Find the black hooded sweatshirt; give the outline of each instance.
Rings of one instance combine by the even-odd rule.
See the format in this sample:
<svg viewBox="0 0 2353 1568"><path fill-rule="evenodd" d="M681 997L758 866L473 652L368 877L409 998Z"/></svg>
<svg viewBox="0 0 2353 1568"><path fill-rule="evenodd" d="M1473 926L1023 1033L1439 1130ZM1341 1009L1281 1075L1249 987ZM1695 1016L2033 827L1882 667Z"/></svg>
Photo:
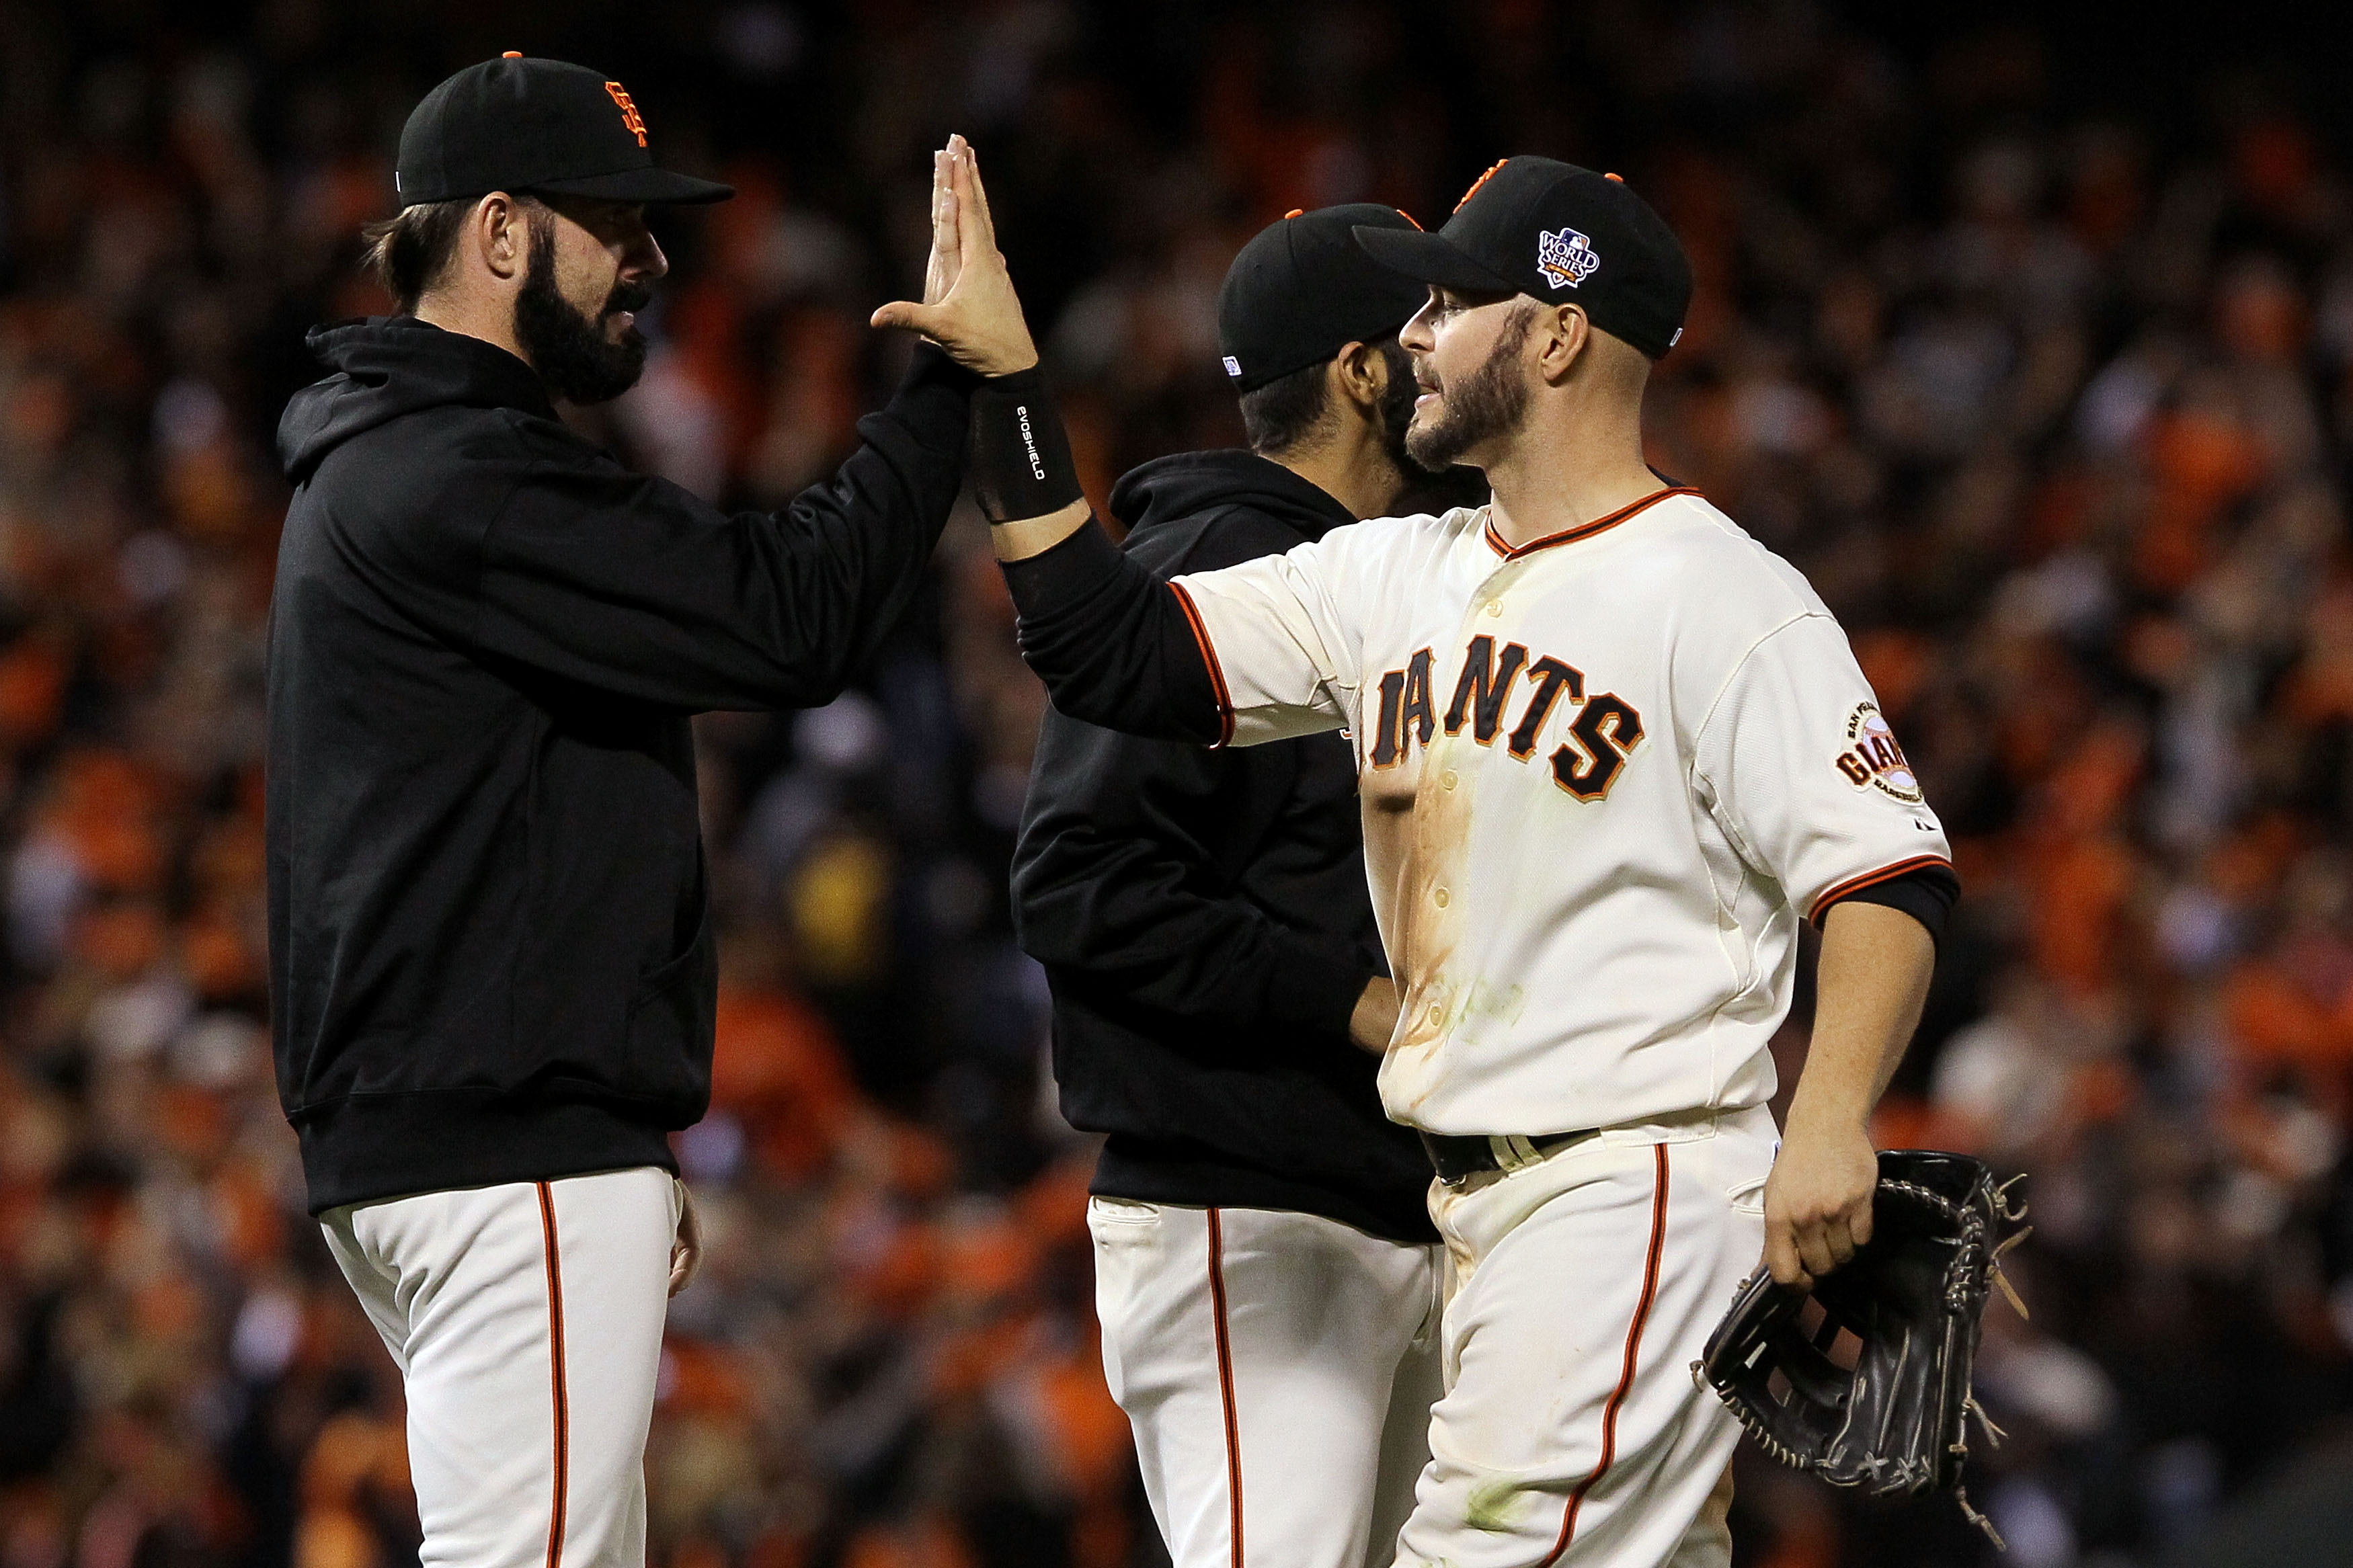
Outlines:
<svg viewBox="0 0 2353 1568"><path fill-rule="evenodd" d="M1013 870L1020 944L1045 965L1053 998L1053 1054L1064 1116L1075 1126L1109 1134L1091 1190L1129 1199L1309 1212L1398 1241L1433 1240L1425 1205L1430 1166L1414 1134L1385 1118L1374 1087L1377 1060L1348 1040L1349 1014L1369 978L1386 972L1366 880L1353 752L1341 736L1321 735L1229 752L1123 735L1051 712L1042 726ZM1325 491L1279 465L1246 451L1214 451L1157 459L1124 477L1111 495L1113 511L1132 521L1127 553L1162 577L1225 566L1310 542L1353 516Z"/></svg>
<svg viewBox="0 0 2353 1568"><path fill-rule="evenodd" d="M774 514L724 514L666 480L633 473L559 421L536 374L503 349L404 317L320 329L310 344L335 374L293 397L280 426L280 456L295 489L280 545L269 623L267 818L272 996L279 1090L301 1143L311 1211L390 1195L672 1163L665 1133L697 1121L707 1107L716 983L689 716L699 710L790 708L829 701L910 601L960 485L971 375L927 348L835 479Z"/></svg>

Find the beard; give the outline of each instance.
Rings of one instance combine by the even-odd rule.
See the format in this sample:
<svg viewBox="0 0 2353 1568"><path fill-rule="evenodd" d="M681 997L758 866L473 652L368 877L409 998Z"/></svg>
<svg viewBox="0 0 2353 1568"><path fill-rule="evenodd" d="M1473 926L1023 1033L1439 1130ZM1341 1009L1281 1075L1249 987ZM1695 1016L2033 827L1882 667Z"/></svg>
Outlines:
<svg viewBox="0 0 2353 1568"><path fill-rule="evenodd" d="M1410 426L1404 437L1405 448L1414 461L1427 470L1437 472L1457 462L1472 448L1516 432L1525 416L1530 394L1526 377L1516 359L1532 326L1534 311L1523 311L1503 331L1484 363L1450 388L1442 388L1442 414L1427 424Z"/></svg>
<svg viewBox="0 0 2353 1568"><path fill-rule="evenodd" d="M527 272L515 306L516 339L552 395L578 405L607 402L631 388L642 374L647 354L647 341L633 323L617 342L607 335L607 322L617 312L641 310L650 299L650 289L642 284L618 280L593 320L565 299L556 284L553 224L543 220L533 225Z"/></svg>
<svg viewBox="0 0 2353 1568"><path fill-rule="evenodd" d="M1414 405L1420 390L1413 375L1410 354L1392 339L1377 345L1388 367L1388 382L1378 411L1384 448L1399 472L1409 479L1426 477L1440 470L1426 468L1410 451L1409 432L1414 411Z"/></svg>

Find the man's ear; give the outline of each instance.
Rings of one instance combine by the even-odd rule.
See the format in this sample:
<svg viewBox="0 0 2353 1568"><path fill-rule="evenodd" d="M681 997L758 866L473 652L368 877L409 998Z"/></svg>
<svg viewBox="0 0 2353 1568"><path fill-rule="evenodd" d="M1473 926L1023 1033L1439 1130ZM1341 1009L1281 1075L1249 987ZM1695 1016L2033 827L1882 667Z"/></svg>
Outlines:
<svg viewBox="0 0 2353 1568"><path fill-rule="evenodd" d="M474 212L470 230L475 254L486 270L503 282L522 274L527 265L530 243L529 219L521 204L506 192L493 192L480 199Z"/></svg>
<svg viewBox="0 0 2353 1568"><path fill-rule="evenodd" d="M1387 389L1389 368L1386 356L1371 344L1353 341L1341 348L1331 363L1332 389L1356 407L1366 410L1378 408Z"/></svg>
<svg viewBox="0 0 2353 1568"><path fill-rule="evenodd" d="M1547 384L1557 385L1565 381L1586 353L1590 338L1589 321L1581 308L1565 303L1545 310L1532 326L1531 335L1537 346L1536 369Z"/></svg>

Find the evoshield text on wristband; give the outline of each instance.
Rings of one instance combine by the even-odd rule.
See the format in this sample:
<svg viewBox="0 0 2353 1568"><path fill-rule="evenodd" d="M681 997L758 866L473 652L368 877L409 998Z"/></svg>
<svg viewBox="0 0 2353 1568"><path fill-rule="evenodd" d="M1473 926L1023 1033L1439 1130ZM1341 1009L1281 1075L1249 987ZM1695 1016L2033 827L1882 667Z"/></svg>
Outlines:
<svg viewBox="0 0 2353 1568"><path fill-rule="evenodd" d="M988 380L971 397L969 458L973 486L982 511L993 524L1045 516L1084 499L1066 435L1039 366Z"/></svg>

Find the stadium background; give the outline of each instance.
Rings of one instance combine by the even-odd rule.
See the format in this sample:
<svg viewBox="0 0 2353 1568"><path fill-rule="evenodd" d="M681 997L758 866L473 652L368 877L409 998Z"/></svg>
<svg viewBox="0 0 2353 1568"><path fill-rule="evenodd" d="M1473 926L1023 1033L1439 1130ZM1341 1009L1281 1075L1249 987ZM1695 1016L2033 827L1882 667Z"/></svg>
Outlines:
<svg viewBox="0 0 2353 1568"><path fill-rule="evenodd" d="M904 353L862 317L920 277L926 149L956 128L981 145L1004 237L1098 503L1127 464L1240 434L1214 347L1214 289L1240 240L1289 207L1377 197L1434 224L1495 156L1541 151L1620 171L1669 215L1694 256L1700 293L1652 397L1655 457L1806 570L1841 616L1956 837L1968 893L1882 1138L1974 1149L2032 1173L2038 1235L2013 1267L2035 1319L1992 1310L1979 1389L2011 1436L1975 1473L2020 1568L2157 1563L2187 1542L2347 1505L2353 1402L2353 569L2342 496L2353 413L2353 217L2343 38L2285 4L2187 13L1765 5L881 3L877 4L11 3L0 32L0 1568L393 1568L415 1559L394 1375L311 1228L267 1068L259 808L261 633L284 495L269 441L311 322L384 308L353 267L358 226L389 209L391 145L408 106L448 70L509 47L585 61L628 81L667 161L733 179L736 202L661 221L673 260L645 384L586 426L704 495L773 505L830 468ZM1011 944L1002 879L1039 708L976 517L954 522L925 599L851 696L816 714L705 719L699 735L726 943L715 1110L680 1143L712 1233L704 1278L676 1307L649 1461L658 1568L1114 1568L1159 1561L1093 1342L1082 1196L1089 1149L1051 1114L1040 979ZM1874 1507L1750 1460L1742 1461L1741 1562L1765 1568L1977 1563L1989 1549L1946 1506ZM2341 1562L2277 1542L2195 1561Z"/></svg>

